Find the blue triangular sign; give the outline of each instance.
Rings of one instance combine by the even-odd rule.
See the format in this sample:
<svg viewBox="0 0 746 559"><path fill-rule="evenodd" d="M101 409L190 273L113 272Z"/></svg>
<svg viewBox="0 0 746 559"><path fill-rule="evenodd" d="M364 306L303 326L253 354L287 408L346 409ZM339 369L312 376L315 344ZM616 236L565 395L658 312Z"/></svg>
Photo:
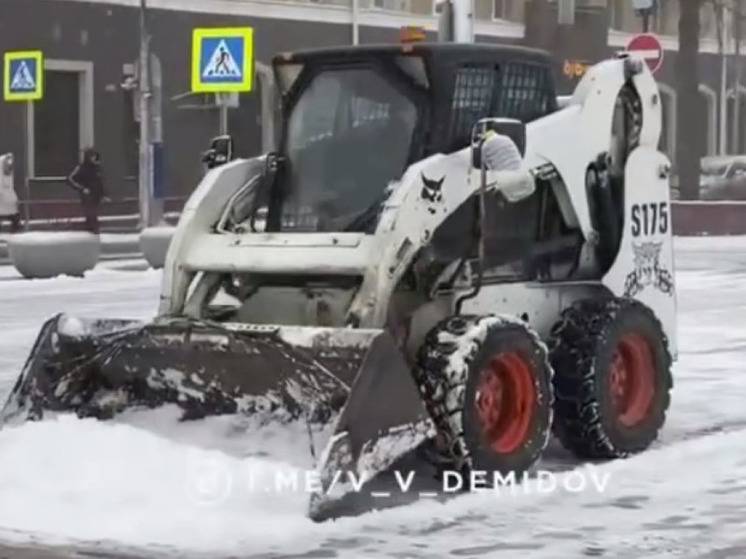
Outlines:
<svg viewBox="0 0 746 559"><path fill-rule="evenodd" d="M203 78L242 78L242 71L231 52L225 40L221 40L215 49L202 73Z"/></svg>
<svg viewBox="0 0 746 559"><path fill-rule="evenodd" d="M19 64L11 82L10 89L14 91L33 91L36 87L36 81L29 69L26 61L21 61Z"/></svg>

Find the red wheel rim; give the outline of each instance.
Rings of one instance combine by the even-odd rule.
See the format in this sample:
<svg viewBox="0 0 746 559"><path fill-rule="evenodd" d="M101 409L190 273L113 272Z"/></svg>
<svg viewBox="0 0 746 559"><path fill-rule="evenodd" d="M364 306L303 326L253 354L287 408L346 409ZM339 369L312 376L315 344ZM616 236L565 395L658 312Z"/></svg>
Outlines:
<svg viewBox="0 0 746 559"><path fill-rule="evenodd" d="M493 358L481 373L475 400L475 405L481 428L483 437L494 451L501 454L508 454L519 448L528 438L537 398L537 394L531 365L517 353L503 353Z"/></svg>
<svg viewBox="0 0 746 559"><path fill-rule="evenodd" d="M648 415L654 399L655 391L655 363L651 346L645 338L638 334L627 334L619 341L612 360L609 387L618 422L627 427L632 427L643 421Z"/></svg>

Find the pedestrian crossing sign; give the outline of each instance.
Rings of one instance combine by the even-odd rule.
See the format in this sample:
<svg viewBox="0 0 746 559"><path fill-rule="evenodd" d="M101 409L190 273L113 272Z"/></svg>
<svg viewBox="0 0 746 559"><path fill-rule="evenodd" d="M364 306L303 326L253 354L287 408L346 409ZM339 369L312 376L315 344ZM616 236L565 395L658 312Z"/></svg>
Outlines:
<svg viewBox="0 0 746 559"><path fill-rule="evenodd" d="M195 29L193 33L192 58L192 91L196 93L218 93L249 92L253 89L254 73L253 46L253 28L211 28Z"/></svg>
<svg viewBox="0 0 746 559"><path fill-rule="evenodd" d="M42 51L23 51L21 52L6 52L4 58L4 75L3 79L4 85L4 100L9 101L31 101L43 99L44 64Z"/></svg>

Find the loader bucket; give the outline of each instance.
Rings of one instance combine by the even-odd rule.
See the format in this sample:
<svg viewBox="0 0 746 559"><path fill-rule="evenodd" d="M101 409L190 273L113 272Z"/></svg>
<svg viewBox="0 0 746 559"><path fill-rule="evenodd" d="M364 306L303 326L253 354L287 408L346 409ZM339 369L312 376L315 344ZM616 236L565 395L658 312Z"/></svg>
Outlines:
<svg viewBox="0 0 746 559"><path fill-rule="evenodd" d="M333 436L319 456L317 467L322 489L311 496L309 515L317 520L345 513L335 507L358 489L338 481L341 475L369 481L392 465L401 456L413 450L432 434L432 425L406 363L389 334L381 330L326 329L207 323L184 319L161 319L151 323L115 320L82 321L61 314L45 323L24 369L0 415L0 422L42 419L45 412L73 412L82 417L106 419L130 408L153 408L166 404L176 404L183 410L182 419L193 420L213 415L236 414L261 414L271 421L306 421L309 425L336 422Z"/></svg>

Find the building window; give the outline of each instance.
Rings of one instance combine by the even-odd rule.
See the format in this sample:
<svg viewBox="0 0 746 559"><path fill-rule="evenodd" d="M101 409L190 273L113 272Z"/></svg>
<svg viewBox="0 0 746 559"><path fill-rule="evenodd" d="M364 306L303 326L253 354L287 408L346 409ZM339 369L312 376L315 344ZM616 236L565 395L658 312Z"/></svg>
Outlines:
<svg viewBox="0 0 746 559"><path fill-rule="evenodd" d="M610 0L610 28L618 30L629 30L628 27L627 20L630 19L631 8L631 4L624 0Z"/></svg>
<svg viewBox="0 0 746 559"><path fill-rule="evenodd" d="M741 154L746 153L746 138L744 138L743 130L746 125L746 88L740 87L737 96L733 87L727 93L727 135L726 144L727 148L726 152L730 154ZM738 102L738 111L736 111L736 102Z"/></svg>
<svg viewBox="0 0 746 559"><path fill-rule="evenodd" d="M80 143L80 89L79 74L74 72L54 71L47 71L45 75L46 81L44 99L36 104L34 110L34 147L35 175L41 177L65 177L78 163Z"/></svg>
<svg viewBox="0 0 746 559"><path fill-rule="evenodd" d="M659 149L668 156L671 161L675 163L676 147L675 143L677 123L677 95L675 89L661 82L658 83L661 98L662 112L662 126Z"/></svg>
<svg viewBox="0 0 746 559"><path fill-rule="evenodd" d="M524 21L525 9L525 0L491 0L493 7L493 11L492 15L494 19L499 19L522 23Z"/></svg>
<svg viewBox="0 0 746 559"><path fill-rule="evenodd" d="M410 12L412 8L410 0L372 0L372 7L385 10L395 11Z"/></svg>
<svg viewBox="0 0 746 559"><path fill-rule="evenodd" d="M508 0L494 0L494 8L493 13L495 19L507 19L508 15Z"/></svg>
<svg viewBox="0 0 746 559"><path fill-rule="evenodd" d="M675 35L678 31L678 0L656 0L655 4L649 19L649 31L664 35ZM628 32L643 32L643 17L636 13L630 0L609 0L610 12L610 28Z"/></svg>
<svg viewBox="0 0 746 559"><path fill-rule="evenodd" d="M704 84L700 84L699 89L702 101L705 109L705 113L707 136L707 140L706 155L715 155L717 151L717 117L718 111L716 91Z"/></svg>
<svg viewBox="0 0 746 559"><path fill-rule="evenodd" d="M678 6L678 0L657 0L656 4L655 19L655 25L654 29L661 35L676 35L678 32L678 23L679 19Z"/></svg>

